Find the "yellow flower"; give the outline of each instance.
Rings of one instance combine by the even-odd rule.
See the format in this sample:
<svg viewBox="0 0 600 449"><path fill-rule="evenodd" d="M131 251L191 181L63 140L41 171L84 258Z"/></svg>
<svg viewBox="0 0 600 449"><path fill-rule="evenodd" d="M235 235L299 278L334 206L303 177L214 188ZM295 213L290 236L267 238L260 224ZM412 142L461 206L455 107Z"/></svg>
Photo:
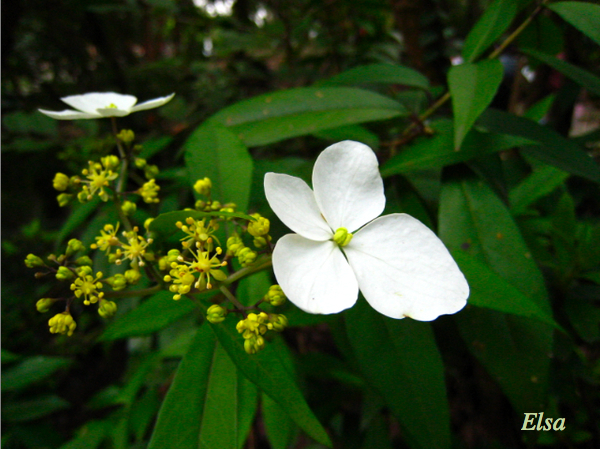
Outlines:
<svg viewBox="0 0 600 449"><path fill-rule="evenodd" d="M109 186L111 181L115 180L118 176L118 173L114 172L105 165L112 166L111 159L103 158L102 162L106 164L104 165L100 163L89 161L89 168L82 170L82 174L88 179L80 182L84 184L82 190L78 196L80 200L84 199L88 201L96 194L104 201L108 200L108 194L104 188Z"/></svg>
<svg viewBox="0 0 600 449"><path fill-rule="evenodd" d="M158 196L158 192L161 188L156 184L154 179L151 180L143 184L143 186L135 192L142 196L144 202L149 203L155 203L159 202Z"/></svg>
<svg viewBox="0 0 600 449"><path fill-rule="evenodd" d="M146 255L146 250L149 244L153 242L152 238L146 239L138 234L138 228L134 227L132 231L127 231L123 232L123 236L127 239L128 243L126 244L122 243L121 246L123 250L119 249L116 251L117 258L115 262L118 266L122 261L123 257L131 260L133 266L144 266L145 263L143 259Z"/></svg>
<svg viewBox="0 0 600 449"><path fill-rule="evenodd" d="M117 223L116 227L111 224L106 224L100 232L102 236L95 237L96 243L89 245L93 249L101 249L99 250L104 251L107 256L111 251L112 247L120 245L121 243L116 235L118 231L119 227L119 223Z"/></svg>
<svg viewBox="0 0 600 449"><path fill-rule="evenodd" d="M104 285L99 281L103 276L101 272L97 273L95 278L91 275L92 271L91 267L85 266L78 269L78 273L79 277L72 283L70 287L74 292L75 296L78 298L84 295L84 304L87 305L97 302L104 297L104 293L99 291Z"/></svg>

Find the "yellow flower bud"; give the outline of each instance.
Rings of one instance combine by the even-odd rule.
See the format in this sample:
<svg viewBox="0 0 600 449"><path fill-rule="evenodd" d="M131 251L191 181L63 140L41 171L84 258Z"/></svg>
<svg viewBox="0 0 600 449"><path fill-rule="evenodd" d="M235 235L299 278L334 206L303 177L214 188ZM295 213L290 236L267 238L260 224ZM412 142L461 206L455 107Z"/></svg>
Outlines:
<svg viewBox="0 0 600 449"><path fill-rule="evenodd" d="M33 254L28 254L25 260L25 265L29 268L40 267L45 266L45 264L41 258Z"/></svg>
<svg viewBox="0 0 600 449"><path fill-rule="evenodd" d="M130 201L126 201L121 205L122 210L126 216L129 216L134 213L137 209L137 205L134 203Z"/></svg>
<svg viewBox="0 0 600 449"><path fill-rule="evenodd" d="M56 275L56 279L61 281L65 281L74 279L75 278L75 274L68 268L64 266L60 266L62 267L59 267L57 272Z"/></svg>
<svg viewBox="0 0 600 449"><path fill-rule="evenodd" d="M57 201L60 207L64 207L68 205L73 197L73 195L71 194L62 193L57 196Z"/></svg>
<svg viewBox="0 0 600 449"><path fill-rule="evenodd" d="M116 155L107 155L109 156L102 157L101 160L102 164L105 168L107 170L115 170L119 165L120 160L119 159Z"/></svg>
<svg viewBox="0 0 600 449"><path fill-rule="evenodd" d="M111 317L115 315L117 310L117 306L115 302L102 299L100 302L98 311L99 315L103 318L107 318Z"/></svg>
<svg viewBox="0 0 600 449"><path fill-rule="evenodd" d="M67 248L66 255L70 255L78 251L84 250L86 248L85 247L80 240L76 239L70 239L68 243Z"/></svg>
<svg viewBox="0 0 600 449"><path fill-rule="evenodd" d="M212 182L209 178L205 177L206 178L197 180L193 187L196 192L201 195L205 196L209 196L211 191L212 186Z"/></svg>
<svg viewBox="0 0 600 449"><path fill-rule="evenodd" d="M133 131L127 129L123 129L118 133L116 137L120 140L125 143L130 143L135 139L135 135Z"/></svg>
<svg viewBox="0 0 600 449"><path fill-rule="evenodd" d="M64 191L68 188L69 182L69 177L66 175L62 173L56 173L56 174L53 180L53 188L59 191Z"/></svg>
<svg viewBox="0 0 600 449"><path fill-rule="evenodd" d="M282 305L285 301L286 297L283 291L279 285L276 284L271 286L266 294L263 299L269 303L274 306L278 306Z"/></svg>
<svg viewBox="0 0 600 449"><path fill-rule="evenodd" d="M243 268L250 265L255 261L257 257L257 253L249 248L245 247L238 252L237 256L239 261Z"/></svg>
<svg viewBox="0 0 600 449"><path fill-rule="evenodd" d="M84 256L80 257L75 260L75 264L79 266L89 265L90 267L93 263L92 260L87 256Z"/></svg>
<svg viewBox="0 0 600 449"><path fill-rule="evenodd" d="M36 304L36 308L38 312L43 313L48 312L54 301L52 298L43 298L39 300L38 300Z"/></svg>
<svg viewBox="0 0 600 449"><path fill-rule="evenodd" d="M254 237L264 236L264 235L268 234L270 227L270 221L263 217L258 214L253 214L252 216L257 219L254 221L250 221L247 228L249 233Z"/></svg>
<svg viewBox="0 0 600 449"><path fill-rule="evenodd" d="M57 314L48 321L50 333L55 333L66 334L71 337L76 327L76 323L68 311Z"/></svg>
<svg viewBox="0 0 600 449"><path fill-rule="evenodd" d="M130 269L126 271L124 275L126 279L129 284L133 285L137 284L137 283L141 277L141 275L139 271L134 269Z"/></svg>
<svg viewBox="0 0 600 449"><path fill-rule="evenodd" d="M225 318L228 312L227 309L217 304L214 304L208 308L207 313L207 320L212 323L215 324L222 322Z"/></svg>

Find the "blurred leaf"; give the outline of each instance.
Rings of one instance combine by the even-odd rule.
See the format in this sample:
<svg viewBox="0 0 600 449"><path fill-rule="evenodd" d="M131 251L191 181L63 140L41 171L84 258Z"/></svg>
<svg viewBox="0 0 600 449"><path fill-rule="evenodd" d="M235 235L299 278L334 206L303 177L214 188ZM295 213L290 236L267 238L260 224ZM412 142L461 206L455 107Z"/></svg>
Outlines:
<svg viewBox="0 0 600 449"><path fill-rule="evenodd" d="M48 137L58 137L58 125L57 121L37 111L29 113L21 111L17 111L9 114L5 114L2 119L2 123L6 131L18 134L36 134Z"/></svg>
<svg viewBox="0 0 600 449"><path fill-rule="evenodd" d="M466 63L451 67L448 73L448 84L452 99L452 104L454 115L454 148L458 150L467 134L479 116L489 105L494 97L503 78L503 66L498 60L486 60L476 63Z"/></svg>
<svg viewBox="0 0 600 449"><path fill-rule="evenodd" d="M450 436L450 419L445 386L443 364L429 323L420 322L409 319L395 320L384 317L371 308L364 300L360 299L356 305L345 312L348 337L351 343L360 368L370 385L379 392L401 425L403 434L411 448L447 448L451 447Z"/></svg>
<svg viewBox="0 0 600 449"><path fill-rule="evenodd" d="M50 376L60 369L69 367L72 363L70 359L59 357L35 356L26 359L18 365L8 368L3 368L2 375L1 388L3 392L8 391L20 390L32 384L40 381Z"/></svg>
<svg viewBox="0 0 600 449"><path fill-rule="evenodd" d="M392 449L392 444L388 427L389 427L387 420L378 412L369 423L365 431L365 437L361 447L363 449L370 449L374 448L381 449Z"/></svg>
<svg viewBox="0 0 600 449"><path fill-rule="evenodd" d="M428 80L425 76L411 68L399 65L378 63L368 65L360 66L347 70L319 83L319 85L326 86L344 85L353 86L371 84L395 84L428 90L430 86Z"/></svg>
<svg viewBox="0 0 600 449"><path fill-rule="evenodd" d="M541 121L547 114L556 98L556 94L552 93L554 94L549 94L542 99L537 102L533 105L524 113L523 117L524 117L537 122Z"/></svg>
<svg viewBox="0 0 600 449"><path fill-rule="evenodd" d="M297 432L297 427L284 410L266 394L261 394L262 413L262 417L264 424L266 435L272 449L285 449L290 448Z"/></svg>
<svg viewBox="0 0 600 449"><path fill-rule="evenodd" d="M205 123L197 128L184 144L185 154L185 159L191 185L193 186L196 180L208 177L212 180L211 197L224 203L232 202L236 204L239 210L246 210L248 204L253 170L253 161L245 145L229 130L213 121L211 124Z"/></svg>
<svg viewBox="0 0 600 449"><path fill-rule="evenodd" d="M564 309L571 324L577 333L584 341L592 343L600 341L600 309L590 300L582 295L581 286L578 291L568 295L567 299L564 303ZM598 296L596 291L595 296Z"/></svg>
<svg viewBox="0 0 600 449"><path fill-rule="evenodd" d="M600 5L588 2L570 2L566 1L551 4L547 7L558 14L566 21L600 45L600 29L598 25L600 22Z"/></svg>
<svg viewBox="0 0 600 449"><path fill-rule="evenodd" d="M310 437L331 448L331 443L327 434L308 406L301 392L280 358L279 351L275 351L273 343L267 343L264 349L256 354L250 356L243 350L243 339L236 329L235 320L228 319L221 323L211 326L221 344L240 371L266 394L270 396Z"/></svg>
<svg viewBox="0 0 600 449"><path fill-rule="evenodd" d="M532 141L524 138L501 134L481 132L476 129L471 129L458 151L453 148L453 126L451 120L445 119L439 119L432 122L430 126L435 133L433 137L422 137L413 144L386 162L381 168L381 175L385 177L395 174L442 167L460 162L464 162L482 155L504 150L518 146L532 143Z"/></svg>
<svg viewBox="0 0 600 449"><path fill-rule="evenodd" d="M523 48L521 49L524 53L537 59L553 68L591 92L600 95L600 77L595 76L594 74L572 64L536 50Z"/></svg>
<svg viewBox="0 0 600 449"><path fill-rule="evenodd" d="M99 447L106 437L112 424L110 421L106 420L102 421L93 420L88 422L78 430L78 435L67 443L61 446L60 449L95 449Z"/></svg>
<svg viewBox="0 0 600 449"><path fill-rule="evenodd" d="M51 394L38 397L36 399L17 401L4 401L2 408L2 420L9 422L18 422L29 421L47 416L59 410L62 410L70 407L70 403L55 395Z"/></svg>
<svg viewBox="0 0 600 449"><path fill-rule="evenodd" d="M181 318L193 312L197 307L192 301L185 297L177 301L173 300L173 293L168 291L160 291L126 314L119 317L109 324L100 338L101 341L108 341L135 336L146 335L160 330ZM202 293L202 297L206 298L218 293L218 290L213 290Z"/></svg>
<svg viewBox="0 0 600 449"><path fill-rule="evenodd" d="M88 202L82 204L77 202L66 221L61 228L56 239L56 245L59 245L85 222L89 220L90 215L97 211L101 202L101 200L97 197L95 197Z"/></svg>
<svg viewBox="0 0 600 449"><path fill-rule="evenodd" d="M267 144L302 135L311 134L326 129L353 124L386 119L409 113L400 103L376 93L362 89L342 87L325 87L319 88L307 87L287 90L259 96L239 102L220 111L209 119L210 123L219 123L227 127L243 142L249 147Z"/></svg>
<svg viewBox="0 0 600 449"><path fill-rule="evenodd" d="M160 407L162 397L159 397L159 393L156 388L149 388L133 403L129 412L129 426L132 432L135 436L135 441L143 441L150 427L150 425L154 423L156 414Z"/></svg>
<svg viewBox="0 0 600 449"><path fill-rule="evenodd" d="M20 359L22 357L9 351L4 349L1 349L1 363L3 364L12 362Z"/></svg>
<svg viewBox="0 0 600 449"><path fill-rule="evenodd" d="M470 31L465 40L462 50L462 56L466 62L473 62L493 44L511 24L517 12L518 0L495 0L487 9Z"/></svg>
<svg viewBox="0 0 600 449"><path fill-rule="evenodd" d="M492 271L487 265L459 250L455 250L451 252L469 284L470 290L468 301L470 305L492 309L503 312L534 319L549 324L555 328L563 330L547 312L542 311L539 306L528 297L497 274Z"/></svg>
<svg viewBox="0 0 600 449"><path fill-rule="evenodd" d="M546 316L551 316L544 280L507 208L494 194L489 187L475 178L464 177L449 180L443 184L439 215L439 233L444 243L452 249L460 248L471 257L488 266L508 283L525 295ZM504 315L495 311L467 306L464 310L455 315L459 330L469 348L497 381L511 402L519 412L542 408L548 381L549 359L552 343L552 328L547 324L516 316ZM507 297L507 302L515 298Z"/></svg>
<svg viewBox="0 0 600 449"><path fill-rule="evenodd" d="M335 142L346 140L354 140L365 144L374 149L379 148L379 140L378 136L360 125L348 125L319 131L313 134L317 137Z"/></svg>
<svg viewBox="0 0 600 449"><path fill-rule="evenodd" d="M559 186L568 178L569 174L552 166L544 166L537 169L510 192L510 200L511 212L515 215L519 215L525 213L528 207L539 199L549 194Z"/></svg>
<svg viewBox="0 0 600 449"><path fill-rule="evenodd" d="M526 146L522 149L539 160L571 173L600 183L600 167L573 140L565 138L550 128L539 124L534 121L498 110L489 109L481 115L478 121L478 125L484 127L489 131L523 137L539 143L539 145Z"/></svg>
<svg viewBox="0 0 600 449"><path fill-rule="evenodd" d="M142 145L142 149L139 154L138 157L145 159L149 159L150 158L157 153L161 151L166 147L172 142L173 138L169 136L161 136L145 141Z"/></svg>

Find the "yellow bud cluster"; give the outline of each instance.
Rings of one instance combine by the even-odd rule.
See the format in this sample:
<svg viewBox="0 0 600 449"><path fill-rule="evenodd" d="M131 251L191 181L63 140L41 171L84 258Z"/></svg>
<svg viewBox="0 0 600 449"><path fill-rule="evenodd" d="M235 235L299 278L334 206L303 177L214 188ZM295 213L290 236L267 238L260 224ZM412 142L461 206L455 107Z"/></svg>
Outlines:
<svg viewBox="0 0 600 449"><path fill-rule="evenodd" d="M278 306L282 305L285 301L286 297L283 291L279 285L275 284L270 287L267 293L264 297L263 300L270 303L273 306Z"/></svg>
<svg viewBox="0 0 600 449"><path fill-rule="evenodd" d="M151 179L151 180L143 184L141 188L136 191L143 199L147 203L158 203L159 201L158 196L158 192L161 188L155 183L155 179Z"/></svg>
<svg viewBox="0 0 600 449"><path fill-rule="evenodd" d="M111 317L115 315L117 310L117 306L115 302L102 299L100 302L98 312L101 317L106 319Z"/></svg>
<svg viewBox="0 0 600 449"><path fill-rule="evenodd" d="M250 215L257 219L254 221L250 221L247 228L249 233L254 237L259 237L264 236L269 233L270 227L270 222L268 219L261 216L257 213Z"/></svg>
<svg viewBox="0 0 600 449"><path fill-rule="evenodd" d="M196 192L201 195L205 196L209 196L211 192L212 184L211 180L207 177L203 178L205 179L200 179L196 181L193 187Z"/></svg>
<svg viewBox="0 0 600 449"><path fill-rule="evenodd" d="M76 327L76 324L73 318L67 310L65 312L57 314L48 321L50 333L55 333L66 334L71 337Z"/></svg>
<svg viewBox="0 0 600 449"><path fill-rule="evenodd" d="M263 348L265 344L263 336L269 329L280 333L288 324L288 320L284 315L272 314L268 314L262 311L258 314L252 313L248 314L247 318L238 322L236 328L245 340L244 343L244 349L249 354L254 354Z"/></svg>
<svg viewBox="0 0 600 449"><path fill-rule="evenodd" d="M229 310L217 304L214 304L208 308L207 313L207 319L210 323L217 324L225 320L225 318Z"/></svg>

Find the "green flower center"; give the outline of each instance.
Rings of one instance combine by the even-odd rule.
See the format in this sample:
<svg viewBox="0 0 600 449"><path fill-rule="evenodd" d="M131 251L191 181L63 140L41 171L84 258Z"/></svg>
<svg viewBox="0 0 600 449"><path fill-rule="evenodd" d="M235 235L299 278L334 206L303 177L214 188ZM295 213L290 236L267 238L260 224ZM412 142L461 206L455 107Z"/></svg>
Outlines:
<svg viewBox="0 0 600 449"><path fill-rule="evenodd" d="M341 227L336 230L336 231L333 237L333 241L341 247L345 246L352 240L353 234L348 232L349 231L345 228Z"/></svg>

